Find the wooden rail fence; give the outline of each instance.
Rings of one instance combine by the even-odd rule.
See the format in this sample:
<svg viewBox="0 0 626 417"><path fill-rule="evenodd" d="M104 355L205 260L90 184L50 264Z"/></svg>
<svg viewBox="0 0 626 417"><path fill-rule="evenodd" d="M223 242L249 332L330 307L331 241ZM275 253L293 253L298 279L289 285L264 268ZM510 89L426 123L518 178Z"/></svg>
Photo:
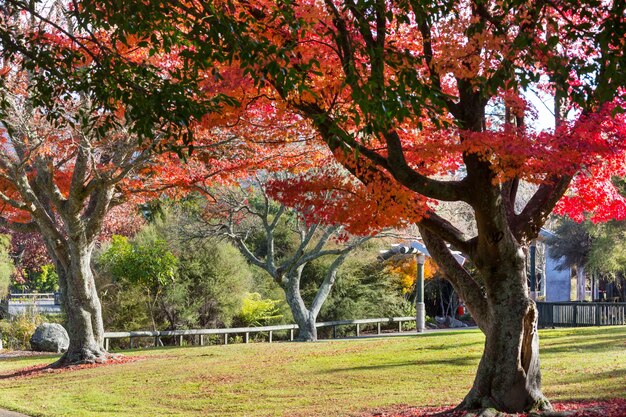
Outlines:
<svg viewBox="0 0 626 417"><path fill-rule="evenodd" d="M538 302L538 323L540 327L564 327L626 325L626 303L614 303L560 302L556 303ZM228 344L230 335L242 335L245 343L249 343L251 334L260 333L267 333L267 339L271 344L275 332L289 331L289 340L294 340L295 332L299 327L295 324L285 325L213 329L172 330L158 331L104 332L105 349L109 350L111 339L129 339L131 349L135 339L144 338L154 338L154 346L162 345L161 338L176 338L179 345L183 345L185 340L201 345L205 345L205 336L223 335L222 344ZM402 323L415 321L415 317L393 317L391 318L381 318L320 322L315 325L319 328L332 328L332 337L336 338L336 331L338 326L355 326L355 331L357 338L361 333L361 325L376 325L376 334L382 334L382 325L397 324L398 332L402 332Z"/></svg>
<svg viewBox="0 0 626 417"><path fill-rule="evenodd" d="M176 330L158 331L104 332L105 349L109 350L110 346L110 340L115 339L129 339L131 349L135 338L154 338L154 346L159 346L163 337L177 338L178 344L183 345L185 338L200 345L204 345L205 341L205 336L216 335L223 335L223 343L228 344L229 335L243 335L245 343L249 342L251 334L264 332L268 334L267 338L270 343L273 341L273 333L279 331L289 331L289 339L294 341L294 331L298 329L297 324L289 324L285 325L234 328L212 329ZM376 324L377 335L382 333L381 325L388 324L397 323L398 327L398 332L402 332L402 324L405 322L414 322L416 317L394 317L390 318L382 318L334 321L316 323L317 328L333 327L333 337L336 337L336 330L338 326L355 326L356 332L356 337L360 336L362 325L369 325Z"/></svg>
<svg viewBox="0 0 626 417"><path fill-rule="evenodd" d="M590 302L538 302L538 323L540 327L572 327L593 326L626 325L626 303Z"/></svg>

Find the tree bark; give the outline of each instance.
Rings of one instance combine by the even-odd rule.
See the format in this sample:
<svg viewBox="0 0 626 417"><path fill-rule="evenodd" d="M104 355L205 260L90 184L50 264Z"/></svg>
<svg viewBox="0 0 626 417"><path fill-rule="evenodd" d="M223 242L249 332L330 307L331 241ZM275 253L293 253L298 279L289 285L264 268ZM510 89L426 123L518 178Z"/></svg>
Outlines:
<svg viewBox="0 0 626 417"><path fill-rule="evenodd" d="M536 410L550 409L550 405L541 390L541 375L539 357L539 343L536 326L537 318L537 311L531 300L527 299L528 304L525 309L519 309L515 312L509 312L504 308L494 309L501 319L494 323L492 327L484 332L486 337L484 350L472 388L459 407L463 409L471 409L494 408L501 411L510 412L526 412Z"/></svg>
<svg viewBox="0 0 626 417"><path fill-rule="evenodd" d="M59 283L62 297L63 307L67 316L67 329L70 340L69 348L53 366L61 367L74 364L97 363L107 361L108 355L103 347L104 337L104 332L101 307L90 262L92 249L92 245L82 245L71 242L67 244L69 256L65 259L60 259L55 253L53 257L59 277Z"/></svg>
<svg viewBox="0 0 626 417"><path fill-rule="evenodd" d="M459 407L470 410L491 408L510 413L552 409L550 404L541 391L541 374L539 356L539 341L537 329L537 307L529 295L522 258L516 262L492 262L484 266L480 271L485 281L487 308L490 320L481 320L481 329L486 337L484 350L472 388ZM473 306L468 305L471 311Z"/></svg>
<svg viewBox="0 0 626 417"><path fill-rule="evenodd" d="M514 413L551 409L551 405L541 392L541 376L539 356L539 342L537 328L537 310L534 301L530 298L524 262L524 254L520 245L510 234L497 235L497 239L484 239L472 253L472 260L478 270L481 285L456 262L443 240L426 228L419 228L430 253L464 301L479 327L485 335L485 346L472 388L458 408L464 410L479 410L492 408L500 411Z"/></svg>
<svg viewBox="0 0 626 417"><path fill-rule="evenodd" d="M317 341L316 317L311 314L311 312L304 307L304 303L300 303L298 300L299 296L295 297L291 294L287 294L287 300L299 330L297 340L299 341L310 342Z"/></svg>
<svg viewBox="0 0 626 417"><path fill-rule="evenodd" d="M306 308L304 301L301 296L300 291L300 283L301 275L304 265L302 265L293 275L288 278L284 288L287 301L297 325L298 325L299 331L297 340L307 342L317 341L317 333L316 322L317 314Z"/></svg>

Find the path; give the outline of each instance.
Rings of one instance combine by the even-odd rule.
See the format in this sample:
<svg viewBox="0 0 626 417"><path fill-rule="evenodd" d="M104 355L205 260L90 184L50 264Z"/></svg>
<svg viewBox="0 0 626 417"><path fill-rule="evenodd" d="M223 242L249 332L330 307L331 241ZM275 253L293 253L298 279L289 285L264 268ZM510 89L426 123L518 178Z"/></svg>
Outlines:
<svg viewBox="0 0 626 417"><path fill-rule="evenodd" d="M29 416L11 411L0 409L0 417L29 417Z"/></svg>

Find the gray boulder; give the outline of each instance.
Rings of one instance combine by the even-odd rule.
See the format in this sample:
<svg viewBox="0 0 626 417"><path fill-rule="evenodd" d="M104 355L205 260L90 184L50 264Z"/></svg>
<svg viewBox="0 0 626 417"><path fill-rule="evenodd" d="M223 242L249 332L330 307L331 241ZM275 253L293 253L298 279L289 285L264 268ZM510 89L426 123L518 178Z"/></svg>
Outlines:
<svg viewBox="0 0 626 417"><path fill-rule="evenodd" d="M450 328L459 328L468 327L466 324L450 316L447 316L446 319L446 325Z"/></svg>
<svg viewBox="0 0 626 417"><path fill-rule="evenodd" d="M67 332L61 324L51 323L44 323L38 326L30 340L31 349L35 351L50 352L60 353L64 352L68 349L70 340Z"/></svg>

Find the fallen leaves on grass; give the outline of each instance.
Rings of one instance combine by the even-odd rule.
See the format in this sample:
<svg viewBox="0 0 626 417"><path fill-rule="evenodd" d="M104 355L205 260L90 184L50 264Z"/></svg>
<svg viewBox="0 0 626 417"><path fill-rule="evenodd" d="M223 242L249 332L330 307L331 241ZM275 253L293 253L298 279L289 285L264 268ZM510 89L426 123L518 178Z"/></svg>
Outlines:
<svg viewBox="0 0 626 417"><path fill-rule="evenodd" d="M54 374L74 371L76 370L93 368L135 362L147 358L143 356L132 356L116 355L110 357L106 362L100 363L83 364L75 365L59 368L53 368L50 364L36 365L20 369L4 374L0 374L0 379L16 379L30 377L45 374Z"/></svg>
<svg viewBox="0 0 626 417"><path fill-rule="evenodd" d="M557 402L553 403L554 412L544 414L548 416L587 417L626 417L626 399L619 398L610 400L591 400L579 401ZM468 413L464 411L456 411L451 407L429 407L425 408L415 408L389 409L385 411L372 414L369 416L376 417L464 417ZM519 414L498 414L502 417L506 416L517 417L529 417L540 416L543 414L527 413Z"/></svg>

